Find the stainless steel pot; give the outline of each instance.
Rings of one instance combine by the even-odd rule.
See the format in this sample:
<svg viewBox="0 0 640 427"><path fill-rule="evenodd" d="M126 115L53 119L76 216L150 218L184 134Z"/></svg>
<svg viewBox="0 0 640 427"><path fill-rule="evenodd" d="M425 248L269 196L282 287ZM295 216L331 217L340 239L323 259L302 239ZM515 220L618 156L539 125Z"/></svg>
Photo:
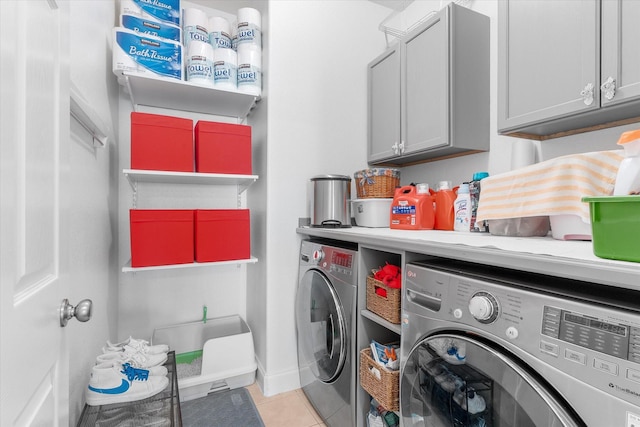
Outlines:
<svg viewBox="0 0 640 427"><path fill-rule="evenodd" d="M351 191L351 178L343 175L321 175L311 178L313 186L311 227L351 227L350 199Z"/></svg>

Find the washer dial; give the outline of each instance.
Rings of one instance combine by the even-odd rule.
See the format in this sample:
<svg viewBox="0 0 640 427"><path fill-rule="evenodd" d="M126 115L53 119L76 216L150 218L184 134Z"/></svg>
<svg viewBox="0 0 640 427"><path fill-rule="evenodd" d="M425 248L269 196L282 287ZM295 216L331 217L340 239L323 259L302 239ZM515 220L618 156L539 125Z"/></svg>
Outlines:
<svg viewBox="0 0 640 427"><path fill-rule="evenodd" d="M477 320L482 323L488 324L493 322L499 317L499 306L495 297L489 293L481 290L473 295L469 302L469 310L472 316Z"/></svg>

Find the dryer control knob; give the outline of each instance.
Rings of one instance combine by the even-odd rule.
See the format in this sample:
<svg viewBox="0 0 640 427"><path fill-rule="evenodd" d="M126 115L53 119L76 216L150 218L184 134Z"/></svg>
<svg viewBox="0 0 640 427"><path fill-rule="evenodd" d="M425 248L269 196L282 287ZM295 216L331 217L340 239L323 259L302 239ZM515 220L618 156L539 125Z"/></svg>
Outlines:
<svg viewBox="0 0 640 427"><path fill-rule="evenodd" d="M498 313L498 309L497 302L491 294L484 292L479 292L472 297L469 303L469 310L473 317L480 322L485 323L490 323L497 319Z"/></svg>
<svg viewBox="0 0 640 427"><path fill-rule="evenodd" d="M312 255L312 259L316 262L319 263L324 257L324 252L321 250L315 250Z"/></svg>

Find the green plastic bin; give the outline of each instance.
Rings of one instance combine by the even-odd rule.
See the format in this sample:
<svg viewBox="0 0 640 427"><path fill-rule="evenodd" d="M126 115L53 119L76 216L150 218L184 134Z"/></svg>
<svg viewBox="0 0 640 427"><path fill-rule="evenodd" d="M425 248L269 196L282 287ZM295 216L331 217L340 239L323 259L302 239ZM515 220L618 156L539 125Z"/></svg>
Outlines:
<svg viewBox="0 0 640 427"><path fill-rule="evenodd" d="M590 216L592 228L593 251L596 256L603 258L627 261L640 262L640 195L630 195L628 196L613 196L583 197L581 201L590 203Z"/></svg>

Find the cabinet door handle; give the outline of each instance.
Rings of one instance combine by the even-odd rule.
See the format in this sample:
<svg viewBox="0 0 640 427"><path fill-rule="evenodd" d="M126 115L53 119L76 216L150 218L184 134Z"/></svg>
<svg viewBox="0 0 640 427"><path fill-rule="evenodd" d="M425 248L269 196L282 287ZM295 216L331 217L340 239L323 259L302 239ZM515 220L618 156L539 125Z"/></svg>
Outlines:
<svg viewBox="0 0 640 427"><path fill-rule="evenodd" d="M400 154L404 154L405 148L405 142L403 141L402 140L398 147L399 149Z"/></svg>
<svg viewBox="0 0 640 427"><path fill-rule="evenodd" d="M591 105L594 101L594 86L592 83L588 83L581 92L581 96L583 97L583 101L586 106Z"/></svg>
<svg viewBox="0 0 640 427"><path fill-rule="evenodd" d="M399 154L399 150L397 140L391 147L394 154Z"/></svg>
<svg viewBox="0 0 640 427"><path fill-rule="evenodd" d="M613 99L615 95L616 86L616 82L614 78L610 76L609 76L607 80L600 87L601 91L606 99L609 100Z"/></svg>

